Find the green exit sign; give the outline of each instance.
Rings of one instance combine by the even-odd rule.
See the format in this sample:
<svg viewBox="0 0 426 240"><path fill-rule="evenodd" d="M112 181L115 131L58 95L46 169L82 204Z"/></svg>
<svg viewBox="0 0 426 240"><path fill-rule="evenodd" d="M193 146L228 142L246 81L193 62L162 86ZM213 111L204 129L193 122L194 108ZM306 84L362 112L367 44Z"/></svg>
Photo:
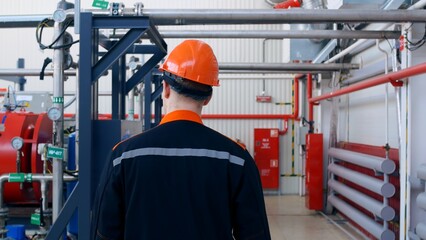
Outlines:
<svg viewBox="0 0 426 240"><path fill-rule="evenodd" d="M94 0L92 4L93 7L95 7L103 9L107 9L109 5L109 2L102 0Z"/></svg>
<svg viewBox="0 0 426 240"><path fill-rule="evenodd" d="M64 157L64 150L63 148L55 147L48 147L47 153L47 157L50 158L63 159Z"/></svg>

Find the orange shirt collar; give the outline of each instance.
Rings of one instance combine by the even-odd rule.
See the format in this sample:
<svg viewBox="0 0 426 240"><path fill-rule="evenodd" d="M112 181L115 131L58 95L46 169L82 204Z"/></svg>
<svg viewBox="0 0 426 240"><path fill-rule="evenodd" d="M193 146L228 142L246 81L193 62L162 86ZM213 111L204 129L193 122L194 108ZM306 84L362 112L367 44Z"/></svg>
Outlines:
<svg viewBox="0 0 426 240"><path fill-rule="evenodd" d="M160 123L160 125L166 123L179 120L186 120L196 122L202 124L204 124L203 123L200 117L197 113L187 110L176 110L165 115L162 119Z"/></svg>

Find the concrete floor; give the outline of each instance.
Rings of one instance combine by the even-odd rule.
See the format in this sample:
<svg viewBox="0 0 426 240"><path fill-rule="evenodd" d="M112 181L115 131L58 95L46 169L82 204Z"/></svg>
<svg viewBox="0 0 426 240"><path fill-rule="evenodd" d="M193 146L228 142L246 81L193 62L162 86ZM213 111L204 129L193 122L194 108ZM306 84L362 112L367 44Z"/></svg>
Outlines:
<svg viewBox="0 0 426 240"><path fill-rule="evenodd" d="M339 221L339 225L349 232L353 236L349 236L335 225L320 214L315 211L312 211L305 208L305 201L304 197L283 195L285 196L265 196L265 200L272 240L310 240L315 239L326 240L330 239L335 240L360 239L365 239L352 228L349 225L346 221Z"/></svg>

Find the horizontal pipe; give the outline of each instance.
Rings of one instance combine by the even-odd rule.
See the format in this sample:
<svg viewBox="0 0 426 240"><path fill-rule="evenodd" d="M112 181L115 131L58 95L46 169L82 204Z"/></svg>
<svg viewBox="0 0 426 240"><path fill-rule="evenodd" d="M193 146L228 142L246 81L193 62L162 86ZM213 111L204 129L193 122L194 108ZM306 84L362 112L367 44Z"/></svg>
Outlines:
<svg viewBox="0 0 426 240"><path fill-rule="evenodd" d="M393 81L400 81L405 80L405 78L425 73L426 71L426 63L422 63L399 71L386 74L363 81L333 92L327 93L320 96L314 97L309 99L309 102L316 102L335 97L357 91L375 86Z"/></svg>
<svg viewBox="0 0 426 240"><path fill-rule="evenodd" d="M367 189L378 194L388 198L392 197L395 193L395 187L390 183L381 181L381 180L366 175L346 168L340 166L336 164L332 164L328 166L328 170L336 175L354 183Z"/></svg>
<svg viewBox="0 0 426 240"><path fill-rule="evenodd" d="M215 38L248 39L246 38L257 39L309 39L313 38L318 39L388 39L397 39L401 36L401 31L360 31L338 30L312 30L306 31L284 30L275 31L267 30L239 30L229 31L223 30L219 31L207 30L184 30L178 31L164 30L159 33L164 38ZM124 34L124 32L116 32L110 35L110 38L121 38ZM145 34L143 38L149 38Z"/></svg>
<svg viewBox="0 0 426 240"><path fill-rule="evenodd" d="M417 178L421 179L426 181L426 164L422 164L418 167L417 172Z"/></svg>
<svg viewBox="0 0 426 240"><path fill-rule="evenodd" d="M295 117L291 114L202 114L202 119L292 119Z"/></svg>
<svg viewBox="0 0 426 240"><path fill-rule="evenodd" d="M290 23L311 23L322 22L326 23L343 22L402 22L422 22L426 21L426 17L423 10L385 10L347 9L290 9L286 10L260 9L166 9L144 9L142 14L148 16L153 20L156 25L175 25L198 24L269 24L273 23L277 24Z"/></svg>
<svg viewBox="0 0 426 240"><path fill-rule="evenodd" d="M9 76L40 76L40 69L0 69L0 77ZM65 75L70 76L74 76L76 75L76 71L75 69L71 69L69 70L65 70L64 73ZM53 76L53 69L47 69L44 71L44 75L47 76Z"/></svg>
<svg viewBox="0 0 426 240"><path fill-rule="evenodd" d="M421 239L426 239L426 223L420 222L416 225L416 227L415 231L417 236Z"/></svg>
<svg viewBox="0 0 426 240"><path fill-rule="evenodd" d="M142 15L150 17L153 21L155 25L179 25L202 24L274 24L297 23L332 23L339 22L343 23L392 22L426 22L426 17L423 10L377 10L355 9L289 9L285 10L273 9L176 9L143 9ZM21 27L36 27L44 18L52 18L51 14L41 14L39 15L16 15L0 16L0 28ZM84 10L89 11L96 15L109 15L109 10L96 9ZM123 14L134 16L136 12L134 8L123 9ZM72 14L67 15L72 16Z"/></svg>
<svg viewBox="0 0 426 240"><path fill-rule="evenodd" d="M421 193L417 196L416 201L416 205L417 203L418 207L424 209L422 210L426 210L426 192L422 192L424 193Z"/></svg>
<svg viewBox="0 0 426 240"><path fill-rule="evenodd" d="M333 189L339 193L357 204L377 216L387 221L392 220L395 216L395 210L391 207L387 205L383 205L383 203L376 200L368 196L349 187L341 183L334 180L329 180L328 185Z"/></svg>
<svg viewBox="0 0 426 240"><path fill-rule="evenodd" d="M317 63L319 64L305 63L219 63L219 70L252 70L275 71L296 71L294 72L303 71L321 71L321 72L346 70L355 69L359 69L359 65L357 64L340 63L334 64L336 63L325 64Z"/></svg>
<svg viewBox="0 0 426 240"><path fill-rule="evenodd" d="M330 148L328 152L329 155L340 160L371 169L388 174L390 174L394 172L396 168L396 164L391 160L375 156L355 152L342 149L334 148Z"/></svg>
<svg viewBox="0 0 426 240"><path fill-rule="evenodd" d="M395 239L395 233L388 229L383 229L383 226L379 224L353 207L341 200L335 196L329 196L328 201L341 212L346 216L353 220L356 223L371 234L378 239L383 240L391 240Z"/></svg>

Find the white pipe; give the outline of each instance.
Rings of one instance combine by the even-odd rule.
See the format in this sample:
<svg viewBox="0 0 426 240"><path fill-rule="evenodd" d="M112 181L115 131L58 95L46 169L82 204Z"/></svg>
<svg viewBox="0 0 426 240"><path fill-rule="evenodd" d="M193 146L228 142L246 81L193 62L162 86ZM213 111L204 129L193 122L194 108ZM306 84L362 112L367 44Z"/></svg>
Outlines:
<svg viewBox="0 0 426 240"><path fill-rule="evenodd" d="M420 193L418 196L417 195L416 202L418 206L419 207L426 211L426 192L422 192L424 193Z"/></svg>
<svg viewBox="0 0 426 240"><path fill-rule="evenodd" d="M426 239L426 224L422 222L421 222L417 224L416 229L416 235L422 239Z"/></svg>
<svg viewBox="0 0 426 240"><path fill-rule="evenodd" d="M418 167L417 172L417 178L421 179L426 181L426 164L422 164Z"/></svg>
<svg viewBox="0 0 426 240"><path fill-rule="evenodd" d="M332 157L357 165L361 166L381 172L389 174L395 171L396 167L395 163L391 160L375 156L350 151L342 149L336 148L330 148L328 154Z"/></svg>
<svg viewBox="0 0 426 240"><path fill-rule="evenodd" d="M348 47L337 54L333 56L333 57L326 61L324 62L327 63L332 63L348 54L356 48L368 40L366 39L361 39L356 42Z"/></svg>
<svg viewBox="0 0 426 240"><path fill-rule="evenodd" d="M378 201L368 196L349 187L341 183L334 180L329 180L328 183L330 187L347 198L369 211L375 215L387 221L392 220L395 216L395 210L389 206L385 205Z"/></svg>
<svg viewBox="0 0 426 240"><path fill-rule="evenodd" d="M377 179L355 171L347 169L336 164L332 164L328 166L328 170L335 174L356 184L372 191L383 196L392 197L395 193L395 188L392 184L388 183L384 183L383 181Z"/></svg>
<svg viewBox="0 0 426 240"><path fill-rule="evenodd" d="M392 231L388 229L384 230L381 225L374 221L370 218L348 204L341 200L335 196L329 196L328 201L341 212L359 225L378 239L385 240L391 240L395 239L395 235Z"/></svg>

